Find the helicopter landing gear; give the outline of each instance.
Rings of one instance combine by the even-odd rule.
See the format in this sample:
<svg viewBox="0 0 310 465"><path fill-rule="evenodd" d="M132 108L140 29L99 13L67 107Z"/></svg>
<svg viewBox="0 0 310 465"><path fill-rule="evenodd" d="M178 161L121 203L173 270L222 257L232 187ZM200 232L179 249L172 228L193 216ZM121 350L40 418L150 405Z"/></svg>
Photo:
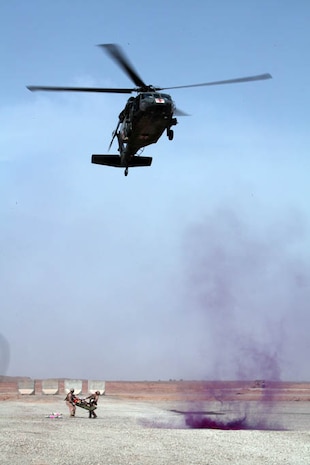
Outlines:
<svg viewBox="0 0 310 465"><path fill-rule="evenodd" d="M126 167L124 171L124 175L127 176L128 176L128 167Z"/></svg>
<svg viewBox="0 0 310 465"><path fill-rule="evenodd" d="M170 141L172 141L174 136L174 131L172 129L168 128L167 131L167 136Z"/></svg>

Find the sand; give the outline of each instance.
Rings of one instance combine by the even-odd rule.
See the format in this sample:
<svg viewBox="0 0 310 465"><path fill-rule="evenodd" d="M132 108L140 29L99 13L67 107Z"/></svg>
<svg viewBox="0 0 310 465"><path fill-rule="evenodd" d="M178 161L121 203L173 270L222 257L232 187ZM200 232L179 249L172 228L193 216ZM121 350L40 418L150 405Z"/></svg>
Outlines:
<svg viewBox="0 0 310 465"><path fill-rule="evenodd" d="M76 418L70 418L62 395L57 396L27 396L0 401L0 465L7 465L146 465L241 465L245 464L260 465L310 465L310 401L271 402L242 401L192 401L143 399L139 400L109 395L101 396L97 411L98 419L89 419L87 411L78 408ZM203 428L191 429L187 424L199 419L201 426L206 419L211 419L221 424L225 424L246 417L242 426L248 429L227 430ZM46 418L52 412L62 413L62 418Z"/></svg>

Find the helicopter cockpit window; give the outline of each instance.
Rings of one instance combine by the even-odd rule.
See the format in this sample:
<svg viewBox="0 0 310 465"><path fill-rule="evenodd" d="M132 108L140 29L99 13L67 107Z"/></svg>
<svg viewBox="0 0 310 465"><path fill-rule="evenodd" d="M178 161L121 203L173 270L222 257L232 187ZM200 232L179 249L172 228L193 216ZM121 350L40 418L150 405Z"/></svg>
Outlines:
<svg viewBox="0 0 310 465"><path fill-rule="evenodd" d="M141 100L146 99L152 99L156 98L165 99L171 101L172 101L171 96L167 94L163 93L146 92L141 94L140 95Z"/></svg>
<svg viewBox="0 0 310 465"><path fill-rule="evenodd" d="M153 94L151 93L144 93L142 94L141 95L141 99L152 97L153 97Z"/></svg>

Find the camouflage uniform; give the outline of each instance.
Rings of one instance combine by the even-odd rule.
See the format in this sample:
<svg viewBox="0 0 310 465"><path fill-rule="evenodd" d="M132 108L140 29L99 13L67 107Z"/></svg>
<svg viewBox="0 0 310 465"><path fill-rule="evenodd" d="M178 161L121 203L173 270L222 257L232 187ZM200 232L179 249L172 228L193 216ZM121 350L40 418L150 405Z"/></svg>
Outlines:
<svg viewBox="0 0 310 465"><path fill-rule="evenodd" d="M69 409L70 416L74 417L76 412L76 406L74 402L75 397L74 393L74 389L71 389L69 393L67 395L65 399L67 405Z"/></svg>
<svg viewBox="0 0 310 465"><path fill-rule="evenodd" d="M89 403L92 405L98 406L97 405L100 394L99 390L98 392L97 390L96 392L87 397L86 399L89 399ZM90 410L89 413L89 418L97 418L97 416L94 410Z"/></svg>

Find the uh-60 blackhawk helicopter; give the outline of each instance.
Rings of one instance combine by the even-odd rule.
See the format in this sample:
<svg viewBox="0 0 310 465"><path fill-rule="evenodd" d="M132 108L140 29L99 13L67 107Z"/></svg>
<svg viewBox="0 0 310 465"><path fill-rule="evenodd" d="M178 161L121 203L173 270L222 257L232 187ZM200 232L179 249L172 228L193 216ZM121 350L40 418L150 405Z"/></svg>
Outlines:
<svg viewBox="0 0 310 465"><path fill-rule="evenodd" d="M176 116L187 115L177 109L170 95L162 92L163 90L207 86L238 83L261 80L270 79L271 75L267 73L259 75L219 81L188 85L161 88L145 84L118 45L114 44L99 44L124 71L137 87L131 88L102 88L43 86L26 86L30 91L64 91L110 93L137 93L137 96L129 98L124 109L120 112L117 127L113 133L109 151L116 136L118 143L119 155L97 154L92 155L92 163L125 168L124 173L127 177L129 167L150 166L153 158L139 155L140 151L146 146L156 143L165 131L169 140L173 139L174 133L172 127L177 124Z"/></svg>

